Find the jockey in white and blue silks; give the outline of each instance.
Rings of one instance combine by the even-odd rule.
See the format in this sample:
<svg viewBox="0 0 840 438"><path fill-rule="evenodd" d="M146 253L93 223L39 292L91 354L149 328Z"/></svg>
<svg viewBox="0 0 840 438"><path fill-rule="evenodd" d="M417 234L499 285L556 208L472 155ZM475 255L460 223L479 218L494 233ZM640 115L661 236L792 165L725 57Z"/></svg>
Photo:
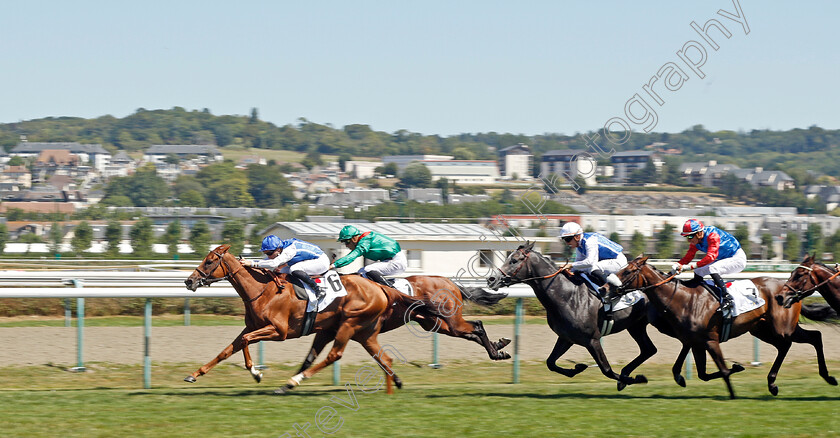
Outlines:
<svg viewBox="0 0 840 438"><path fill-rule="evenodd" d="M319 300L325 293L310 276L324 274L329 268L330 264L328 256L317 245L294 238L282 240L274 235L269 235L262 242L261 251L267 256L263 259L256 261L243 260L242 265L272 270L277 270L281 273L289 273L310 286L318 295Z"/></svg>
<svg viewBox="0 0 840 438"><path fill-rule="evenodd" d="M623 247L600 234L592 232L584 233L580 225L574 222L568 222L561 227L560 236L569 246L576 249L576 255L575 260L571 267L572 271L585 272L601 286L598 291L602 300L606 302L607 292L606 283L617 287L621 286L621 280L614 274L627 265L627 260L623 253Z"/></svg>

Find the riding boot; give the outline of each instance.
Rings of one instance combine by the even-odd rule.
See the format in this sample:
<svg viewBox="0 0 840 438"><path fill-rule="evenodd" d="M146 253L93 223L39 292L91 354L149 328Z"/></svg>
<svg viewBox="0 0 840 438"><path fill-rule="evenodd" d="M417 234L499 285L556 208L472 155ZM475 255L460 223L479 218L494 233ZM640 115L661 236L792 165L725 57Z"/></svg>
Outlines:
<svg viewBox="0 0 840 438"><path fill-rule="evenodd" d="M609 292L607 284L607 278L603 271L599 270L594 270L589 273L589 275L593 280L593 281L600 286L597 290L598 295L604 305L609 302L608 295L609 297Z"/></svg>
<svg viewBox="0 0 840 438"><path fill-rule="evenodd" d="M718 288L720 293L719 302L721 311L723 315L729 315L733 305L732 300L727 291L726 285L719 274L716 273L712 273L711 276L715 284Z"/></svg>
<svg viewBox="0 0 840 438"><path fill-rule="evenodd" d="M326 292L323 288L318 285L308 274L301 270L298 270L291 272L291 275L297 278L309 286L316 294L316 299L319 301L325 296Z"/></svg>
<svg viewBox="0 0 840 438"><path fill-rule="evenodd" d="M394 285L377 271L366 271L367 276L372 280L380 284L390 287L394 288Z"/></svg>

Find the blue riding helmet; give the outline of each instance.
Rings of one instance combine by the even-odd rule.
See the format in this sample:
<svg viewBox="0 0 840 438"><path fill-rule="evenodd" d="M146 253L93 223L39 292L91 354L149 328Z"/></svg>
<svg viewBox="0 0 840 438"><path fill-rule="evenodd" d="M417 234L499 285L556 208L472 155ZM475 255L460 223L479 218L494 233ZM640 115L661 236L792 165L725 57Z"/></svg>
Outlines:
<svg viewBox="0 0 840 438"><path fill-rule="evenodd" d="M262 242L260 252L268 251L273 251L280 247L281 243L281 239L275 235L270 235L265 237Z"/></svg>

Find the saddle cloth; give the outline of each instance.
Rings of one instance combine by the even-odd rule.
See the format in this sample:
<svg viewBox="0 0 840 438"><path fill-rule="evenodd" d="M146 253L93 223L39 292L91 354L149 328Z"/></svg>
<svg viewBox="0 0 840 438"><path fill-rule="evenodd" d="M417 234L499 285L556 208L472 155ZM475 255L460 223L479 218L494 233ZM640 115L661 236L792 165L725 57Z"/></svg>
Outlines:
<svg viewBox="0 0 840 438"><path fill-rule="evenodd" d="M644 294L639 291L632 291L621 296L619 300L613 304L612 312L619 311L632 306L643 298L644 298ZM597 295L598 293L598 286L589 276L584 273L580 273L581 277L592 291Z"/></svg>
<svg viewBox="0 0 840 438"><path fill-rule="evenodd" d="M308 285L298 283L298 280L293 277L289 277L295 287L296 293L299 298L303 299L299 293L301 286L305 292L308 302L306 311L309 312L315 311L320 312L330 305L335 299L347 295L347 292L342 282L341 283L339 274L335 270L330 270L322 276L313 278L315 282L327 292L321 301L316 301L317 295Z"/></svg>
<svg viewBox="0 0 840 438"><path fill-rule="evenodd" d="M734 307L734 316L759 308L765 304L765 300L759 296L758 290L753 282L749 280L741 280L727 283L727 290L733 299Z"/></svg>
<svg viewBox="0 0 840 438"><path fill-rule="evenodd" d="M404 278L390 278L390 280L396 289L402 293L410 296L414 296L413 286Z"/></svg>

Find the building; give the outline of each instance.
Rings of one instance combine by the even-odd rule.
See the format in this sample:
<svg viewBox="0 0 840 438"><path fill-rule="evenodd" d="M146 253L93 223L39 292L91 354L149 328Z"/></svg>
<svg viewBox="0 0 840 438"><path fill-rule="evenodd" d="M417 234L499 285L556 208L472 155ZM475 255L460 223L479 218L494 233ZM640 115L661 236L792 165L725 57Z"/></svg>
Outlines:
<svg viewBox="0 0 840 438"><path fill-rule="evenodd" d="M144 152L143 160L157 164L165 161L168 156L173 155L177 156L180 160L195 159L199 162L204 163L220 162L223 161L223 157L218 147L213 145L153 145Z"/></svg>
<svg viewBox="0 0 840 438"><path fill-rule="evenodd" d="M375 173L375 169L384 165L382 161L347 161L345 164L345 173L352 175L357 179L365 179L374 177Z"/></svg>
<svg viewBox="0 0 840 438"><path fill-rule="evenodd" d="M408 267L404 275L440 275L452 277L487 277L493 268L501 266L508 254L524 242L513 237L505 237L494 231L476 224L447 224L376 222L374 223L353 223L361 232L376 231L395 239L406 252ZM262 235L274 234L283 239L295 237L320 246L331 257L341 257L350 251L336 240L339 230L349 222L277 222L263 231ZM348 273L355 272L364 265L361 257L339 271ZM528 239L546 245L556 241L556 237L539 237Z"/></svg>
<svg viewBox="0 0 840 438"><path fill-rule="evenodd" d="M744 180L754 187L768 187L780 191L788 189L795 189L795 184L793 178L781 171L765 171L762 167L757 167L753 169L741 169L731 172L738 178Z"/></svg>
<svg viewBox="0 0 840 438"><path fill-rule="evenodd" d="M397 155L395 156L384 156L382 162L386 165L392 163L396 163L399 173L410 164L417 161L436 160L441 161L454 159L454 156L440 155Z"/></svg>
<svg viewBox="0 0 840 438"><path fill-rule="evenodd" d="M528 180L532 179L533 155L528 145L520 143L516 145L501 149L499 152L499 170L503 179L524 179Z"/></svg>
<svg viewBox="0 0 840 438"><path fill-rule="evenodd" d="M564 186L571 181L579 177L583 179L587 185L596 185L596 171L597 161L590 154L583 150L568 150L555 150L547 152L542 155L540 169L540 173L544 179L549 178L558 181L557 187ZM553 178L549 176L553 174L560 175L560 178Z"/></svg>
<svg viewBox="0 0 840 438"><path fill-rule="evenodd" d="M696 162L684 163L680 165L680 172L689 184L697 185L701 185L705 187L716 187L720 186L721 181L724 176L741 168L733 164L719 164L714 159L707 162Z"/></svg>
<svg viewBox="0 0 840 438"><path fill-rule="evenodd" d="M389 192L384 189L337 189L319 196L316 205L320 207L347 207L370 206L390 201Z"/></svg>
<svg viewBox="0 0 840 438"><path fill-rule="evenodd" d="M442 189L436 188L405 188L406 201L413 201L421 203L427 203L441 205L443 204L443 200Z"/></svg>
<svg viewBox="0 0 840 438"><path fill-rule="evenodd" d="M652 151L626 151L624 152L618 152L612 155L610 159L614 170L614 174L613 178L616 183L625 184L628 178L634 171L646 168L649 162L653 162L658 171L664 162Z"/></svg>
<svg viewBox="0 0 840 438"><path fill-rule="evenodd" d="M442 178L446 178L451 183L466 185L487 185L496 183L500 177L497 162L490 160L424 160L419 162L424 164L429 170L432 176L432 181L436 181Z"/></svg>
<svg viewBox="0 0 840 438"><path fill-rule="evenodd" d="M7 183L13 185L17 190L30 188L32 184L32 177L30 171L24 166L8 166L0 175L0 183Z"/></svg>
<svg viewBox="0 0 840 438"><path fill-rule="evenodd" d="M73 142L20 142L10 153L10 155L24 157L36 157L46 150L65 150L72 154L77 155L83 164L89 163L95 169L101 172L110 164L111 154L99 144L81 144Z"/></svg>

